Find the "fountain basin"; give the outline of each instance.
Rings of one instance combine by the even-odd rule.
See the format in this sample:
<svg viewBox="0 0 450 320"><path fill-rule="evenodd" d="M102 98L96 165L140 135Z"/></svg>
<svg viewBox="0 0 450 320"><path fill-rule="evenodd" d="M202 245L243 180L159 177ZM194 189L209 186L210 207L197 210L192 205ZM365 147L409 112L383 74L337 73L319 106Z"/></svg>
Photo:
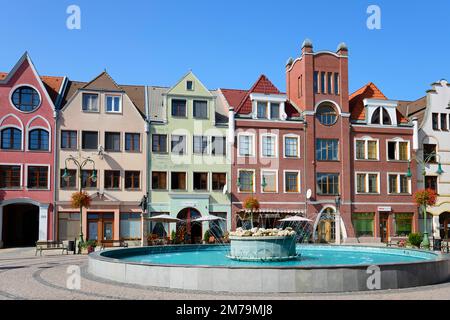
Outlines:
<svg viewBox="0 0 450 320"><path fill-rule="evenodd" d="M251 237L230 236L230 253L227 257L234 260L245 261L284 261L298 258L296 251L295 236L273 236Z"/></svg>

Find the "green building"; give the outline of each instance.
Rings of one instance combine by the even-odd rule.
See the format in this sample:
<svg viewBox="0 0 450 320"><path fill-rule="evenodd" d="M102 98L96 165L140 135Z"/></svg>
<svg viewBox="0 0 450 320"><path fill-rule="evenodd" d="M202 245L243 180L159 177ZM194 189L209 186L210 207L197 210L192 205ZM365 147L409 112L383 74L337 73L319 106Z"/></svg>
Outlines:
<svg viewBox="0 0 450 320"><path fill-rule="evenodd" d="M145 233L169 236L174 231L188 243L197 243L201 241L206 230L216 227L213 222L191 223L195 219L212 215L225 219L217 222L221 230L229 230L231 218L230 181L231 170L229 145L227 140L228 128L228 120L223 97L218 91L208 90L193 73L189 72L171 88L147 87L147 110L150 123L149 156L149 217L164 214L183 219L185 223L159 223L147 221Z"/></svg>

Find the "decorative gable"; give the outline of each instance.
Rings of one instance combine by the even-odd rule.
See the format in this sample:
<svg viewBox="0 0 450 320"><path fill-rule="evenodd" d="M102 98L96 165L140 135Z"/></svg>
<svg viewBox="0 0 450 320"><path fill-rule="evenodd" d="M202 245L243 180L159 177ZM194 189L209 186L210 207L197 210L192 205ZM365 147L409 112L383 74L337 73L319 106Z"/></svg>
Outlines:
<svg viewBox="0 0 450 320"><path fill-rule="evenodd" d="M279 95L281 93L269 79L265 75L261 75L259 78L247 93L242 100L236 110L236 113L241 114L247 114L252 113L253 108L252 105L251 94L256 93L268 95L271 94Z"/></svg>

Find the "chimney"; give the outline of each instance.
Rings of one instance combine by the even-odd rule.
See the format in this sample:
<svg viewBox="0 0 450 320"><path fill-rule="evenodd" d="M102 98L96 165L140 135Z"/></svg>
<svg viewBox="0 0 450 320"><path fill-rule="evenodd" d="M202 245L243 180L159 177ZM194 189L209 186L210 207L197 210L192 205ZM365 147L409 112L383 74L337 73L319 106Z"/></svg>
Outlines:
<svg viewBox="0 0 450 320"><path fill-rule="evenodd" d="M309 39L305 39L302 45L302 55L306 53L313 53L313 45L311 40Z"/></svg>
<svg viewBox="0 0 450 320"><path fill-rule="evenodd" d="M416 151L419 149L419 139L418 124L418 120L415 116L412 120L413 124L413 150Z"/></svg>
<svg viewBox="0 0 450 320"><path fill-rule="evenodd" d="M230 107L228 113L228 122L229 120L228 129L228 143L232 146L234 145L235 131L235 117L234 108L232 107Z"/></svg>
<svg viewBox="0 0 450 320"><path fill-rule="evenodd" d="M343 42L341 42L338 46L337 50L337 54L341 56L348 56L348 49L347 45Z"/></svg>

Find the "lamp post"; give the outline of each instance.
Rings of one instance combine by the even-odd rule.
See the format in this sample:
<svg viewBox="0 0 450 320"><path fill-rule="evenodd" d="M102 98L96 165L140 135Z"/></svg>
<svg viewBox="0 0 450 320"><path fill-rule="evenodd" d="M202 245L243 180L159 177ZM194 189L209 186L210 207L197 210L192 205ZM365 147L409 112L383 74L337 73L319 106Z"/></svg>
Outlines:
<svg viewBox="0 0 450 320"><path fill-rule="evenodd" d="M422 175L424 186L425 188L426 169L426 165L429 164L432 159L439 160L437 163L438 167L435 173L440 176L445 172L442 168L442 165L440 161L440 156L436 152L432 152L422 159L424 160L420 160L415 157L413 158L422 168ZM424 231L423 240L421 245L428 248L430 245L427 227L427 210L426 206L422 205L421 207L423 215L424 221ZM408 165L408 170L406 176L411 179L413 175L411 169L411 160Z"/></svg>
<svg viewBox="0 0 450 320"><path fill-rule="evenodd" d="M82 194L82 176L81 172L86 165L92 164L93 168L93 172L89 179L94 182L98 181L97 180L97 176L95 166L95 162L89 157L83 158L79 155L78 159L71 155L65 159L65 166L64 173L62 177L65 181L69 181L70 177L71 177L67 169L68 162L73 162L78 169L79 177L79 193ZM82 205L80 205L80 235L79 233L80 242L78 248L78 254L81 254L81 245L84 241L83 233L82 214Z"/></svg>
<svg viewBox="0 0 450 320"><path fill-rule="evenodd" d="M341 235L340 226L341 226L340 221L340 211L341 199L340 195L337 195L335 199L336 208L335 221L335 232L336 244L340 245L341 244L341 240L340 233Z"/></svg>

